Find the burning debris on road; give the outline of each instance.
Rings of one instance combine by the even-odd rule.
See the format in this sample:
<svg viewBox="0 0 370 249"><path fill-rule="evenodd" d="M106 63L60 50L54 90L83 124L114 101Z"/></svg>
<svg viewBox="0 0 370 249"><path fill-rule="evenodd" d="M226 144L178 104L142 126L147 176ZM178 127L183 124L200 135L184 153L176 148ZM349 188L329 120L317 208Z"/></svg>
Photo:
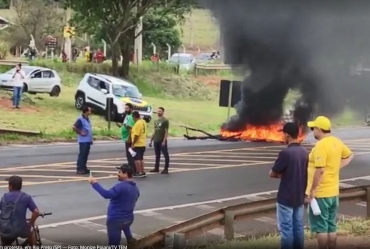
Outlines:
<svg viewBox="0 0 370 249"><path fill-rule="evenodd" d="M322 115L331 116L341 113L344 109L349 107L353 110L362 111L363 106L370 106L370 78L355 78L350 72L353 67L360 63L369 63L370 53L370 21L370 1L348 0L312 0L308 1L286 0L235 0L231 1L219 0L203 0L204 6L211 10L214 16L218 21L222 34L225 53L225 63L237 67L243 66L245 70L250 72L248 77L244 79L241 91L241 100L235 107L238 113L222 126L220 135L224 138L231 136L245 140L256 140L280 142L284 140L281 133L284 100L289 90L295 90L300 92L302 97L298 100L294 110L294 120L304 126L314 113Z"/></svg>

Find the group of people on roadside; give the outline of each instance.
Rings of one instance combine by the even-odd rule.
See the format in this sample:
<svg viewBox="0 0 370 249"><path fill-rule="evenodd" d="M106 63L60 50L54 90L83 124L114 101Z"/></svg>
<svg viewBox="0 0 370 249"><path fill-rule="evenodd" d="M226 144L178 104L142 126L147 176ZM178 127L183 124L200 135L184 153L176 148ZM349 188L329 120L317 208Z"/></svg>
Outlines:
<svg viewBox="0 0 370 249"><path fill-rule="evenodd" d="M310 128L317 142L309 153L298 141L300 130L297 124L293 123L286 123L282 131L285 135L288 146L280 152L269 174L271 178L276 178L280 179L280 184L277 196L277 215L278 227L281 237L281 249L304 249L304 222L305 204L308 204L308 219L311 232L317 235L318 249L336 249L337 234L337 213L339 205L339 184L340 170L348 165L353 158L353 153L341 140L331 134L331 122L326 116L319 116L314 121L308 122L307 126Z"/></svg>
<svg viewBox="0 0 370 249"><path fill-rule="evenodd" d="M138 111L134 111L134 106L128 102L125 106L125 117L122 124L118 123L117 124L121 129L121 138L125 145L125 154L127 161L127 163L133 171L133 177L138 178L143 178L147 176L144 165L144 156L146 151L147 139L147 126L146 121L142 119ZM163 107L159 107L157 111L158 118L154 122L154 130L149 143L149 147L154 147L155 157L155 161L154 168L149 172L154 173L159 173L161 155L163 154L165 161L164 169L161 172L161 174L168 174L170 161L168 149L168 143L169 121L164 115L165 110ZM77 174L88 174L91 172L87 167L87 163L90 152L91 145L93 144L93 132L90 118L91 110L89 107L84 107L81 114L77 119L72 128L77 134L79 147L79 152L77 162Z"/></svg>
<svg viewBox="0 0 370 249"><path fill-rule="evenodd" d="M140 118L140 114L133 109L133 105L128 102L125 106L125 118L123 124L117 124L121 129L121 135L125 145L127 162L134 170L134 177L140 177L138 178L146 177L146 174L144 166L144 154L146 150L146 139L147 135L146 130L146 122ZM160 159L162 153L165 159L165 164L164 168L161 172L161 174L168 174L169 164L168 142L169 120L165 118L164 114L165 110L163 107L159 107L157 111L158 119L154 121L154 130L149 143L149 148L154 146L155 158L156 156L154 168L149 172L154 173L159 173Z"/></svg>
<svg viewBox="0 0 370 249"><path fill-rule="evenodd" d="M147 126L146 121L141 118L139 112L135 111L133 104L127 103L125 106L125 116L122 124L116 123L121 129L121 137L125 145L125 153L127 161L118 167L118 183L108 190L103 188L92 175L90 171L87 167L88 158L93 140L93 132L90 118L91 110L89 107L84 107L81 114L72 127L77 134L79 146L79 153L77 161L77 174L90 174L89 181L93 188L101 196L106 199L110 199L107 216L107 227L108 241L109 245L119 245L121 241L121 232L123 231L128 244L132 244L135 240L130 229L134 219L134 209L137 201L140 195L140 191L132 178L141 178L146 177L146 173L144 165L144 156L146 151L147 137ZM154 150L156 158L154 167L150 172L155 173L159 172L161 154L163 154L165 159L165 165L160 174L169 174L169 168L168 138L169 124L169 120L164 117L165 108L159 107L157 111L158 118L154 122L154 130L149 143L149 148L154 146Z"/></svg>

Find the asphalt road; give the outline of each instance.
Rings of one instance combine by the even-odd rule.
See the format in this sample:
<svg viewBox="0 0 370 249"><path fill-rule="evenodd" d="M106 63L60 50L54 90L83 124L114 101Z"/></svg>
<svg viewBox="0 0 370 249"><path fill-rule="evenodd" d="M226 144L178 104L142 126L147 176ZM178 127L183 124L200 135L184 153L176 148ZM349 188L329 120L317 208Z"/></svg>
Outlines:
<svg viewBox="0 0 370 249"><path fill-rule="evenodd" d="M171 140L171 175L150 175L145 179L138 179L137 182L141 190L141 197L137 205L137 212L133 229L136 237L141 237L160 229L221 207L242 202L273 197L279 181L269 179L267 174L277 154L284 146L272 144L236 142L232 143L213 141L195 141ZM0 148L0 179L13 174L21 175L24 179L24 191L32 195L41 211L53 212L53 215L39 221L43 238L48 244L72 243L77 244L84 240L91 243L100 244L106 243L105 220L107 201L98 196L87 182L87 178L75 175L76 146L72 143L35 146L13 146ZM370 144L370 128L335 131L336 135L343 138L356 154L354 162L342 171L343 187L370 184L369 164ZM89 166L93 173L105 187L109 188L116 180L116 171L114 167L121 164L123 160L123 145L118 142L95 144ZM235 231L238 236L244 236L251 233L274 229L276 221L271 215L256 220L238 224ZM343 205L341 211L342 215L359 216L365 212L364 202L354 205ZM222 234L222 229L214 229L200 240L204 242ZM147 169L154 164L153 153L149 150L146 160ZM6 191L6 182L0 185L2 192Z"/></svg>

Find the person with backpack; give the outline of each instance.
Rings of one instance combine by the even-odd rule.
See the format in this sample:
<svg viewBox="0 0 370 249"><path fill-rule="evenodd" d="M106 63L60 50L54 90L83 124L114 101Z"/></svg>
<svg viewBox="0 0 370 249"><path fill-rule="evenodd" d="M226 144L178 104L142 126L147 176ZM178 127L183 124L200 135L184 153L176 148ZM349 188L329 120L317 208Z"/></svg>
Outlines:
<svg viewBox="0 0 370 249"><path fill-rule="evenodd" d="M19 176L12 176L7 179L9 192L5 193L0 201L0 222L1 238L1 242L3 246L11 245L18 237L28 239L28 244L35 247L36 241L35 231L32 229L34 225L36 220L39 216L39 211L32 197L26 193L21 191L23 179ZM27 221L27 209L32 212L31 218Z"/></svg>

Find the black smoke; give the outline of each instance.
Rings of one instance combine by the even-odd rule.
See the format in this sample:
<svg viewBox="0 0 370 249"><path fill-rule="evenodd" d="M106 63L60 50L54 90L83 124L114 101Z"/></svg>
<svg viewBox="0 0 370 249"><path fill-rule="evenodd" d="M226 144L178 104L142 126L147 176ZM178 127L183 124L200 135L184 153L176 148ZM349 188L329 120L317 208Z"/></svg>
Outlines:
<svg viewBox="0 0 370 249"><path fill-rule="evenodd" d="M243 66L245 70L251 72L244 80L242 88L242 99L236 106L237 114L227 123L225 128L232 130L244 129L246 124L261 125L266 125L280 121L284 112L283 107L284 100L289 90L294 89L300 91L302 97L296 102L294 116L298 122L305 124L313 114L333 116L341 112L348 107L360 112L364 111L365 107L370 105L370 77L363 73L359 75L356 67L360 65L365 66L370 64L370 0L222 0L203 0L204 6L209 9L218 21L222 34L225 53L225 63L236 67Z"/></svg>

